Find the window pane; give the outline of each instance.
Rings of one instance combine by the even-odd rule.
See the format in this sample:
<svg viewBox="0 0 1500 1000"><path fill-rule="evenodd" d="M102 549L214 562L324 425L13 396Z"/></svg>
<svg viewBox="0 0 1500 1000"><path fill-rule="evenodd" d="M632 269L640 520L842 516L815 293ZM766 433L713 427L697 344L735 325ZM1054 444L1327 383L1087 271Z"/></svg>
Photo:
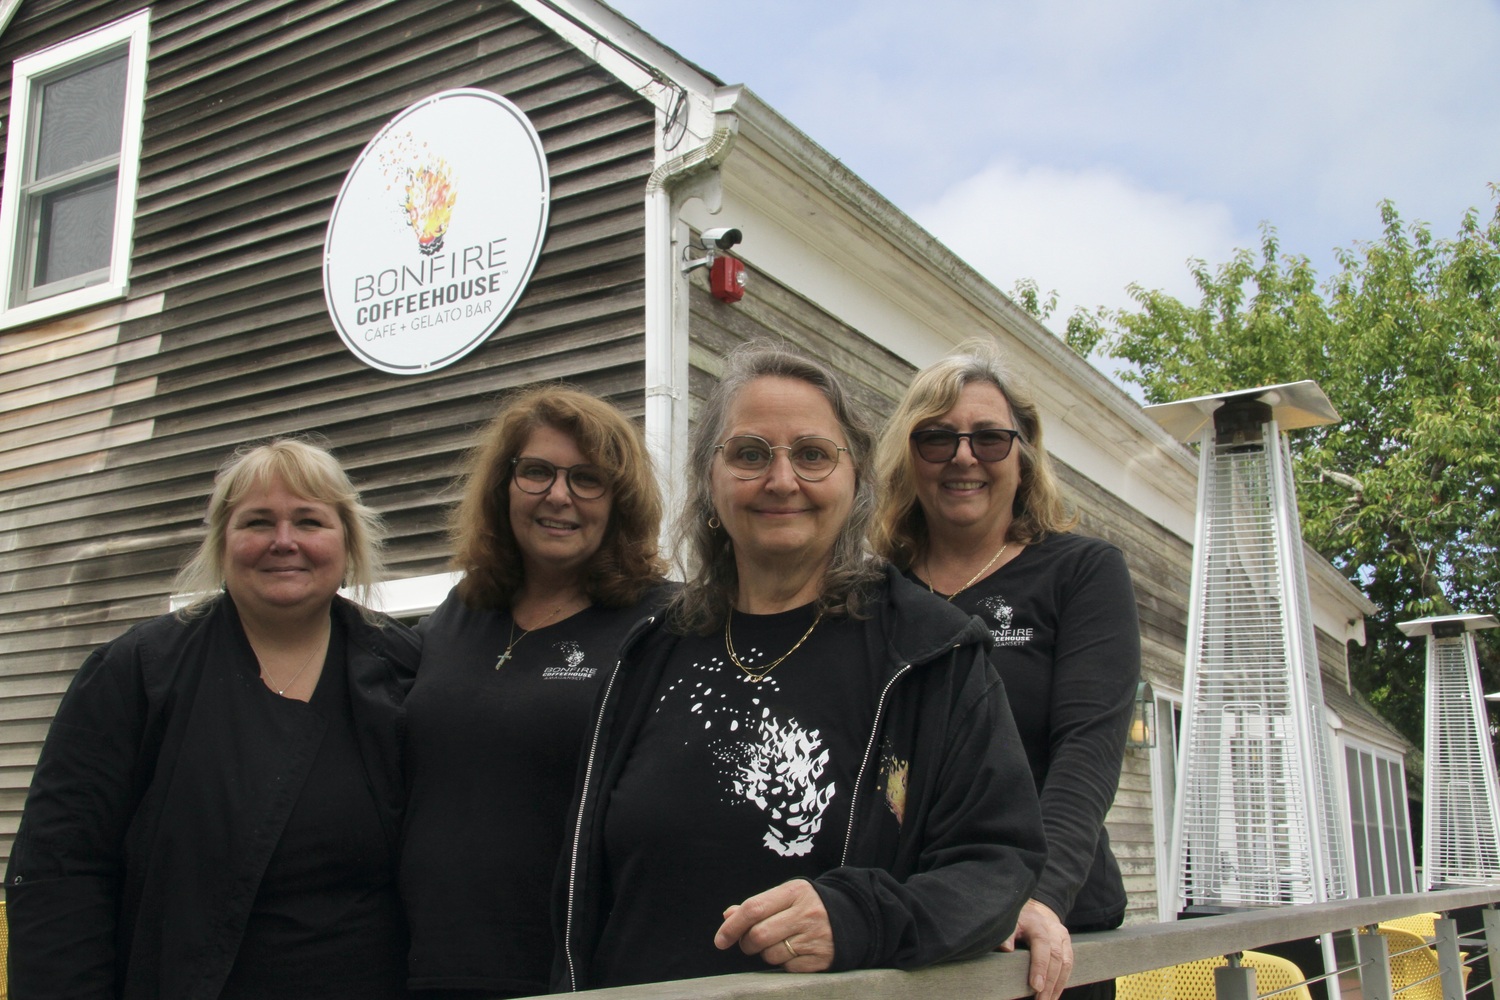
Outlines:
<svg viewBox="0 0 1500 1000"><path fill-rule="evenodd" d="M126 56L123 52L117 57L47 83L38 90L40 112L33 180L40 180L79 166L118 155L121 147L127 74Z"/></svg>
<svg viewBox="0 0 1500 1000"><path fill-rule="evenodd" d="M1375 763L1372 755L1360 753L1361 777L1364 788L1365 823L1370 840L1369 857L1373 890L1377 894L1384 894L1390 892L1386 883L1382 844L1380 836L1380 819L1374 772Z"/></svg>
<svg viewBox="0 0 1500 1000"><path fill-rule="evenodd" d="M38 210L39 235L33 288L109 267L113 233L117 178L111 175L101 180L68 190L58 191L39 199Z"/></svg>
<svg viewBox="0 0 1500 1000"><path fill-rule="evenodd" d="M1372 894L1370 879L1365 816L1362 799L1362 785L1360 779L1360 755L1353 747L1346 747L1346 775L1350 805L1349 813L1351 821L1357 896L1366 897Z"/></svg>
<svg viewBox="0 0 1500 1000"><path fill-rule="evenodd" d="M1386 766L1389 772L1389 781L1393 805L1393 826L1395 833L1396 851L1396 863L1399 867L1398 878L1394 880L1396 890L1403 893L1416 891L1412 872L1407 815L1407 802L1405 791L1404 769L1400 763L1394 760L1386 760Z"/></svg>
<svg viewBox="0 0 1500 1000"><path fill-rule="evenodd" d="M1164 796L1163 809L1164 829L1169 832L1172 828L1177 778L1177 723L1180 717L1180 707L1168 698L1162 697L1156 699L1155 711L1158 722L1157 745L1157 758L1161 788ZM1166 728L1163 732L1163 723Z"/></svg>

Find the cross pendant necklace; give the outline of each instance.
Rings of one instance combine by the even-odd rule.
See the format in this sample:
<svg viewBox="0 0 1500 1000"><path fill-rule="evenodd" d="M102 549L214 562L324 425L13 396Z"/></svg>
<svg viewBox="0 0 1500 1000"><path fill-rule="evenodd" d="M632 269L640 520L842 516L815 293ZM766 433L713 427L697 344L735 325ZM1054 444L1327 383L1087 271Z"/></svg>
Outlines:
<svg viewBox="0 0 1500 1000"><path fill-rule="evenodd" d="M562 610L565 605L558 605L542 622L530 629L523 629L520 636L516 636L516 624L513 612L508 644L495 663L494 669L498 671L512 659L512 652L516 645L529 634L537 628L542 627L552 620Z"/></svg>

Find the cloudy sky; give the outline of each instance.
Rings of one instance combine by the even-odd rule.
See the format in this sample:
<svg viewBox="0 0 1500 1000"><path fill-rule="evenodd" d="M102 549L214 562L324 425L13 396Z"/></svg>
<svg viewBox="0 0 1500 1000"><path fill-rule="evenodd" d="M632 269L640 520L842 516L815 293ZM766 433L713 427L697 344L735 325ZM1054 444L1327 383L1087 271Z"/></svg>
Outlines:
<svg viewBox="0 0 1500 1000"><path fill-rule="evenodd" d="M1390 198L1406 220L1426 220L1440 237L1454 235L1466 208L1494 209L1487 183L1500 180L1500 7L1498 0L1268 0L1206 3L1199 0L919 0L609 0L650 34L728 83L743 83L1006 291L1026 276L1060 294L1059 330L1073 306L1128 306L1125 287L1133 282L1195 300L1186 260L1224 261L1237 247L1258 247L1261 222L1277 227L1284 252L1307 255L1324 278L1335 271L1334 250L1379 236L1378 202Z"/></svg>

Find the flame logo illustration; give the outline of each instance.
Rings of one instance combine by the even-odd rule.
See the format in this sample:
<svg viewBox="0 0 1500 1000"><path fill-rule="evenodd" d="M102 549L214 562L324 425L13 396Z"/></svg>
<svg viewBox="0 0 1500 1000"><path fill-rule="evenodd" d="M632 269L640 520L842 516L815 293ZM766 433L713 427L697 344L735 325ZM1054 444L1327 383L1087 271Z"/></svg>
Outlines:
<svg viewBox="0 0 1500 1000"><path fill-rule="evenodd" d="M409 131L390 135L377 154L379 163L386 180L386 190L398 196L397 207L406 224L417 238L418 248L423 255L433 255L441 250L444 236L450 226L458 195L454 172L445 159L430 152L426 141L420 141Z"/></svg>
<svg viewBox="0 0 1500 1000"><path fill-rule="evenodd" d="M441 249L444 235L450 226L457 193L450 166L440 157L408 172L403 208L410 227L416 236L420 252L425 255L435 254Z"/></svg>

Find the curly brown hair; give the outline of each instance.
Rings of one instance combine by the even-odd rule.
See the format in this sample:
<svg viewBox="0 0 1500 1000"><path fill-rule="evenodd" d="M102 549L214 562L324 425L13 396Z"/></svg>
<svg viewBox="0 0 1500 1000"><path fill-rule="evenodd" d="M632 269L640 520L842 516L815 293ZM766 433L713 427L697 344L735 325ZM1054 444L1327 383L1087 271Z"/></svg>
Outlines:
<svg viewBox="0 0 1500 1000"><path fill-rule="evenodd" d="M1036 543L1049 535L1070 530L1078 521L1063 496L1042 442L1041 416L1032 395L1007 367L996 345L987 339L974 339L961 344L956 352L919 371L890 420L876 449L875 466L882 488L881 502L873 524L871 542L876 552L906 570L925 550L928 537L926 516L917 499L910 434L924 422L945 414L956 405L964 386L973 383L992 384L1006 398L1021 436L1016 440L1020 451L1020 484L1012 507L1013 519L1006 540L1026 544Z"/></svg>
<svg viewBox="0 0 1500 1000"><path fill-rule="evenodd" d="M450 517L450 533L455 552L452 565L464 574L456 590L470 608L509 609L524 581L523 561L510 524L510 465L535 429L547 426L570 436L588 461L610 473L611 503L609 519L600 547L583 567L583 586L590 600L609 606L629 606L663 580L665 565L658 552L662 501L640 429L614 406L575 388L551 382L521 390L504 401L499 412L479 434L462 474L463 496Z"/></svg>

